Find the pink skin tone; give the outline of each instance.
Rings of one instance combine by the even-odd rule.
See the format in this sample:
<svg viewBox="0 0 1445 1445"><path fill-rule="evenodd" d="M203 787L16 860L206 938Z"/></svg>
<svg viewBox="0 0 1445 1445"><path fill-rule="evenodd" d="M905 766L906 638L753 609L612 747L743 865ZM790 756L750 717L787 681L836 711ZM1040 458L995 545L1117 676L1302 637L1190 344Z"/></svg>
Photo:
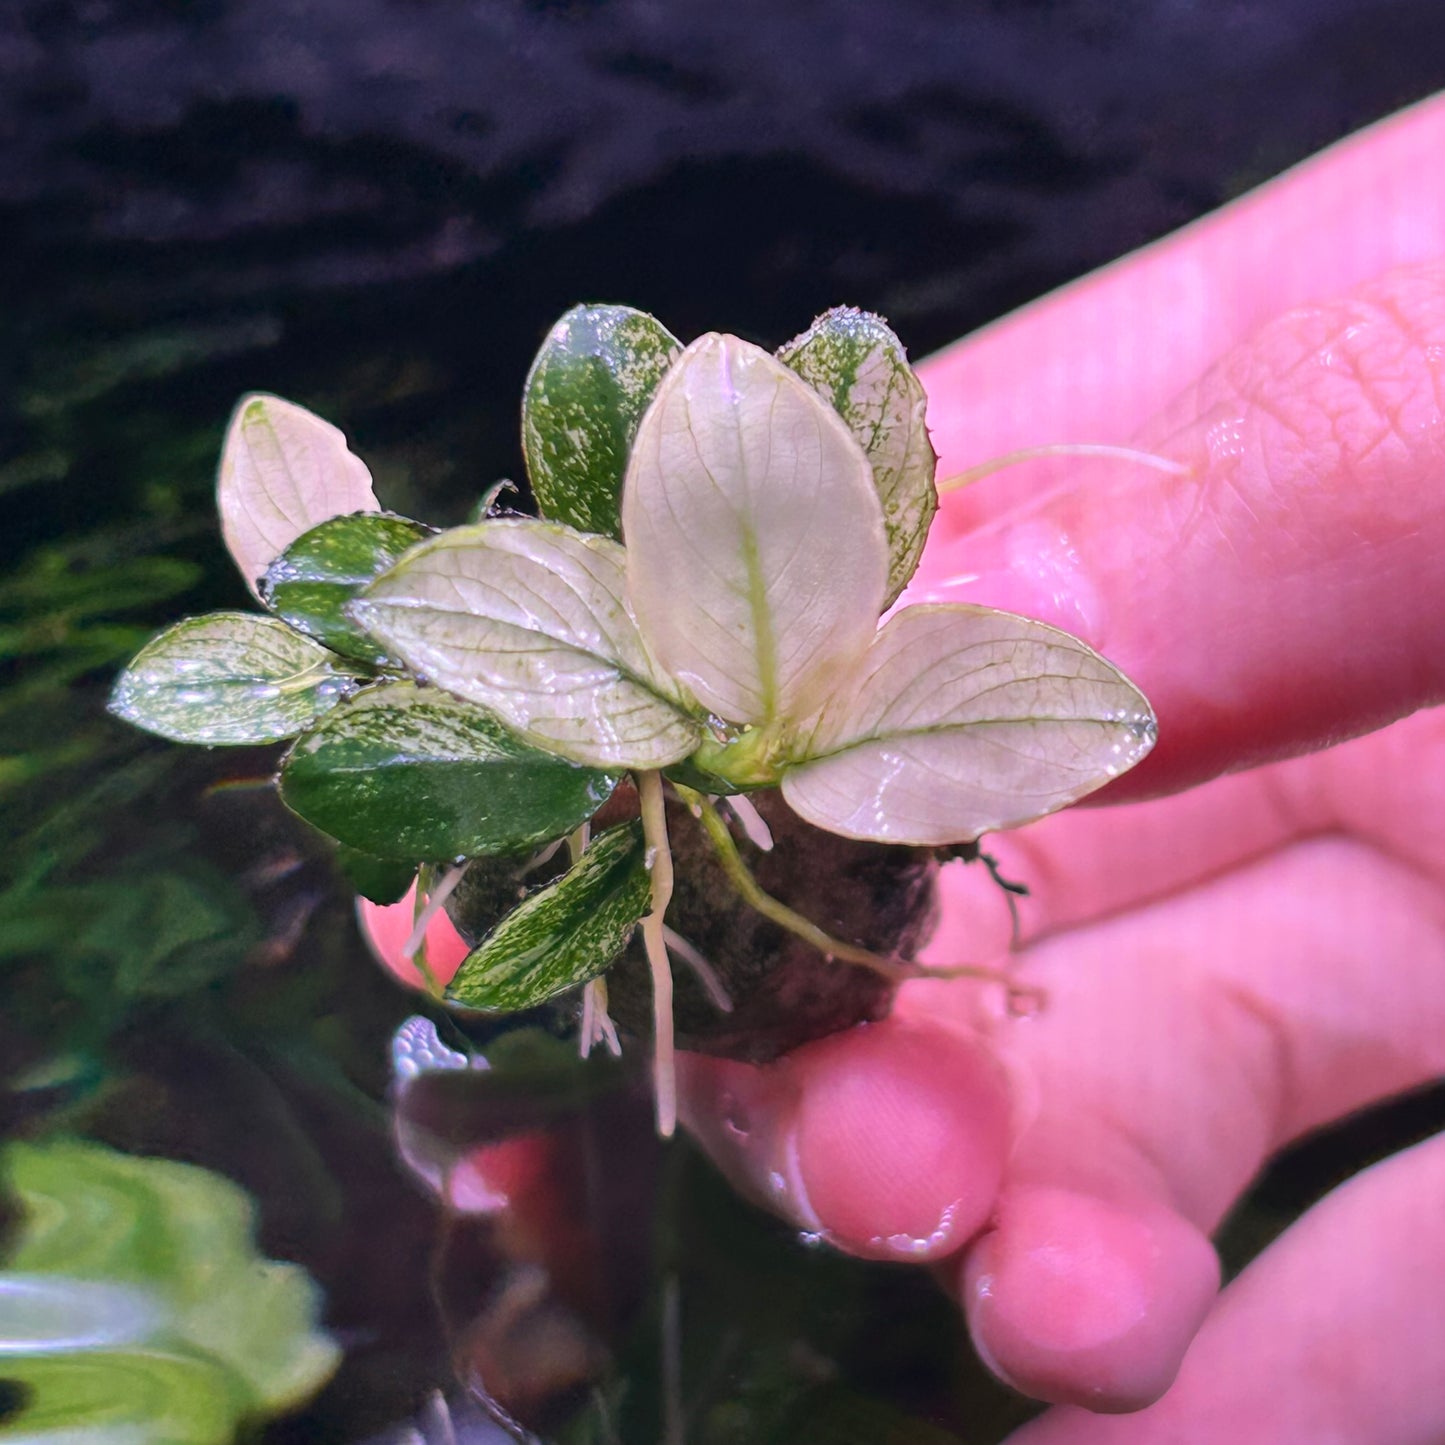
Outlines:
<svg viewBox="0 0 1445 1445"><path fill-rule="evenodd" d="M402 900L392 905L378 905L364 898L357 899L358 921L377 961L401 983L418 992L426 991L426 983L414 962L403 955L403 949L413 930L415 917L415 888L414 884ZM444 988L449 983L469 951L444 911L439 911L429 922L426 933L426 957L437 983Z"/></svg>
<svg viewBox="0 0 1445 1445"><path fill-rule="evenodd" d="M1070 440L1136 445L1187 464L1183 478L1100 459L1026 463L948 500L909 600L978 601L1053 621L1083 636L1141 685L1160 716L1157 752L1094 806L988 840L1006 875L1029 882L1018 975L1048 990L1042 1011L1010 1021L986 986L929 982L904 989L892 1020L809 1046L769 1069L686 1059L684 1117L733 1180L790 1219L859 1255L925 1260L958 1295L981 1355L1009 1382L1059 1406L1020 1433L1019 1442L1428 1442L1444 1437L1445 1138L1425 1144L1353 1180L1308 1214L1221 1295L1209 1235L1270 1155L1299 1134L1445 1072L1445 717L1445 639L1445 170L1445 101L1433 101L1362 134L1204 222L990 327L923 366L941 478L1016 448ZM1007 911L980 869L951 871L933 961L1001 961Z"/></svg>
<svg viewBox="0 0 1445 1445"><path fill-rule="evenodd" d="M1027 1019L1005 1019L994 990L961 982L910 985L889 1021L815 1043L766 1070L696 1057L682 1059L683 1117L730 1178L784 1216L859 1255L924 1261L958 1295L981 1355L1020 1390L1061 1404L1018 1434L1020 1445L1329 1440L1335 1445L1430 1442L1444 1437L1445 1138L1422 1145L1351 1181L1297 1223L1221 1296L1209 1235L1270 1155L1299 1134L1445 1072L1445 712L1427 711L1445 694L1445 419L1445 101L1433 101L1360 135L1214 216L967 339L923 367L941 478L1020 447L1067 441L1133 444L1187 464L1188 477L1082 458L1024 464L948 499L908 600L978 601L1056 622L1087 639L1142 686L1160 717L1158 750L1102 800L988 842L1007 875L1028 881L1018 975L1047 989L1047 1006ZM1008 942L1006 908L980 869L950 870L932 961L1001 962Z"/></svg>

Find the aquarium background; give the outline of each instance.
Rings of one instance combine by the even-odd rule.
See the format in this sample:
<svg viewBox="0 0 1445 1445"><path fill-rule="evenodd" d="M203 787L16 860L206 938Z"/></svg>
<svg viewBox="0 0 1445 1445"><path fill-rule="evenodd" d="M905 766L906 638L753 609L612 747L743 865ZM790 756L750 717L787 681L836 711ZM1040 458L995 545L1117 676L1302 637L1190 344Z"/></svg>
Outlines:
<svg viewBox="0 0 1445 1445"><path fill-rule="evenodd" d="M516 406L528 362L553 319L577 300L623 301L653 312L679 337L720 328L775 347L838 302L881 311L918 356L1214 207L1343 135L1445 85L1445 23L1434 0L1058 0L733 0L717 5L626 0L11 0L0 8L0 783L0 1127L15 1141L67 1134L206 1167L241 1185L256 1203L259 1249L310 1271L344 1362L330 1384L297 1414L251 1430L267 1442L360 1442L407 1422L440 1440L445 1397L463 1438L493 1438L464 1402L472 1326L510 1264L486 1231L447 1221L398 1158L387 1041L416 1005L373 967L351 923L350 895L327 848L275 805L268 749L201 753L141 738L102 712L113 671L165 620L249 600L221 547L210 495L222 430L239 393L266 388L342 425L393 509L442 524L461 520L495 479L522 477ZM950 1309L921 1275L810 1251L730 1196L684 1147L659 1171L643 1101L607 1080L532 1124L580 1139L602 1129L614 1154L608 1187L579 1204L610 1317L594 1324L620 1363L605 1398L575 1392L538 1413L548 1439L658 1439L673 1370L679 1370L690 1441L998 1441L1029 1409L975 1366ZM1232 1268L1354 1167L1445 1124L1438 1090L1313 1140L1273 1170L1230 1226L1224 1250ZM506 1098L459 1104L458 1130L505 1133ZM26 1393L0 1387L0 1423Z"/></svg>

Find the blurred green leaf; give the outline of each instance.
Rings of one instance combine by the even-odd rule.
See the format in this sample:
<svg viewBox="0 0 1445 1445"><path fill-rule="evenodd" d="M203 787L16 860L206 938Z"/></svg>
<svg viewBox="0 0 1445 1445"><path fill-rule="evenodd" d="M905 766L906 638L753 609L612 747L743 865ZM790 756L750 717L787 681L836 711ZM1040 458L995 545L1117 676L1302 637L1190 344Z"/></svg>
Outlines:
<svg viewBox="0 0 1445 1445"><path fill-rule="evenodd" d="M156 1347L77 1353L11 1357L5 1364L5 1378L24 1390L22 1409L0 1425L0 1437L19 1445L188 1445L232 1445L238 1419L249 1412L250 1399L237 1377L223 1365L205 1357Z"/></svg>
<svg viewBox="0 0 1445 1445"><path fill-rule="evenodd" d="M598 834L576 865L558 881L530 897L514 911L463 961L446 994L449 1000L474 1008L498 1012L516 1012L536 1005L603 972L621 952L652 899L641 823L636 821Z"/></svg>
<svg viewBox="0 0 1445 1445"><path fill-rule="evenodd" d="M38 955L51 959L52 983L74 994L114 998L164 998L187 994L234 970L260 934L250 908L233 883L194 860L171 869L149 870L141 866L80 882L41 882L0 892L0 960Z"/></svg>
<svg viewBox="0 0 1445 1445"><path fill-rule="evenodd" d="M297 742L283 764L280 781L282 800L307 821L352 847L386 858L439 860L519 851L562 836L590 817L615 788L616 776L574 764L529 746L484 712L434 689L398 682L364 691Z"/></svg>
<svg viewBox="0 0 1445 1445"><path fill-rule="evenodd" d="M260 584L262 600L286 622L328 647L352 659L379 666L389 661L387 652L345 615L343 608L363 586L392 565L409 547L433 534L433 528L387 513L359 513L329 519L297 539L270 565Z"/></svg>
<svg viewBox="0 0 1445 1445"><path fill-rule="evenodd" d="M535 359L524 389L522 416L523 446L532 488L542 515L582 530L619 537L619 501L623 477L637 425L661 379L681 349L677 340L652 316L623 305L581 305L567 312L553 327Z"/></svg>
<svg viewBox="0 0 1445 1445"><path fill-rule="evenodd" d="M118 679L108 707L116 715L141 728L176 741L213 745L265 743L294 736L334 705L355 685L355 678L334 666L334 654L278 620L237 612L221 612L176 623L147 644Z"/></svg>
<svg viewBox="0 0 1445 1445"><path fill-rule="evenodd" d="M8 1260L9 1276L30 1296L24 1336L28 1350L6 1360L6 1374L33 1391L9 1427L94 1432L64 1437L100 1441L174 1441L181 1445L230 1441L242 1418L285 1411L309 1397L332 1372L339 1356L335 1344L315 1327L320 1301L313 1283L299 1267L262 1258L254 1249L251 1201L237 1185L199 1168L166 1160L135 1158L81 1141L58 1140L43 1144L11 1144L1 1157L7 1189L21 1208L22 1222ZM38 1284L50 1282L49 1329L35 1305ZM76 1355L76 1326L106 1336ZM74 1308L87 1288L107 1307L78 1314Z"/></svg>

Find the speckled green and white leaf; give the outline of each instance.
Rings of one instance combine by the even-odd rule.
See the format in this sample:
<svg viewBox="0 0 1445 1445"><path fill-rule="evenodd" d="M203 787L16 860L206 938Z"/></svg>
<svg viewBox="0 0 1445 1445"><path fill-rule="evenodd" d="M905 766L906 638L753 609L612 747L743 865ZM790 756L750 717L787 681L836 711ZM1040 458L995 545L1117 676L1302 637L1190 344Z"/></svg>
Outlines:
<svg viewBox="0 0 1445 1445"><path fill-rule="evenodd" d="M840 418L804 381L766 352L734 337L710 334L691 344L667 375L639 428L624 487L623 525L627 546L628 593L647 641L662 664L711 710L733 723L762 723L809 714L861 656L874 632L885 589L888 556L881 508L865 456Z"/></svg>
<svg viewBox="0 0 1445 1445"><path fill-rule="evenodd" d="M480 709L437 690L398 683L366 690L332 713L294 745L280 771L280 797L301 817L343 843L379 857L435 860L515 852L561 837L592 816L611 793L617 778L531 747Z"/></svg>
<svg viewBox="0 0 1445 1445"><path fill-rule="evenodd" d="M380 509L366 465L349 450L342 431L298 405L267 394L251 394L239 402L227 430L216 487L224 541L248 586L259 599L259 581L272 561L303 534L330 517Z"/></svg>
<svg viewBox="0 0 1445 1445"><path fill-rule="evenodd" d="M534 1006L603 972L624 949L637 923L651 906L651 884L641 823L634 822L599 833L578 862L565 875L521 904L463 961L447 992L448 999L470 1007L498 1012L515 1012Z"/></svg>
<svg viewBox="0 0 1445 1445"><path fill-rule="evenodd" d="M779 351L779 359L799 374L840 414L866 452L883 507L890 553L886 608L897 598L916 569L938 501L935 483L936 458L925 423L926 397L922 384L911 368L900 340L880 317L852 308L836 308L819 317L810 328Z"/></svg>
<svg viewBox="0 0 1445 1445"><path fill-rule="evenodd" d="M1141 692L1111 664L1070 634L1032 620L982 607L943 605L906 608L884 625L854 680L823 709L798 748L803 761L785 772L781 791L796 812L819 827L850 837L924 846L969 841L988 831L1015 826L1057 810L1092 792L1140 761L1155 743L1155 718Z"/></svg>
<svg viewBox="0 0 1445 1445"><path fill-rule="evenodd" d="M393 514L370 512L330 518L299 537L271 563L261 581L262 600L287 623L343 655L378 667L391 660L344 612L345 605L375 577L395 563L409 548L434 534L434 529Z"/></svg>
<svg viewBox="0 0 1445 1445"><path fill-rule="evenodd" d="M553 327L534 361L524 389L522 412L523 447L532 488L542 515L588 532L618 537L620 493L629 452L639 422L660 381L681 350L680 343L653 316L626 306L591 304L572 308Z"/></svg>
<svg viewBox="0 0 1445 1445"><path fill-rule="evenodd" d="M276 619L246 613L221 612L176 623L146 644L115 683L108 710L134 725L172 740L210 745L262 744L296 736L349 693L358 681L330 651Z"/></svg>
<svg viewBox="0 0 1445 1445"><path fill-rule="evenodd" d="M612 540L529 518L504 518L455 529L416 549L351 603L351 615L415 673L451 693L485 707L538 747L594 767L661 767L691 753L702 739L702 725L687 713L688 702L649 654L624 597L623 549Z"/></svg>

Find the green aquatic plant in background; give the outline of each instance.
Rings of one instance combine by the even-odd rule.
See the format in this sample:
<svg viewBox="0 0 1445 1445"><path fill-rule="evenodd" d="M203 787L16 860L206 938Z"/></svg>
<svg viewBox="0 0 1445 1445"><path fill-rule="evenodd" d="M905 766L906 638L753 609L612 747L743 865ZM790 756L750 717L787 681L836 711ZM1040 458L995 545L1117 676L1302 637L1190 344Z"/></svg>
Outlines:
<svg viewBox="0 0 1445 1445"><path fill-rule="evenodd" d="M56 1138L44 1144L11 1143L0 1156L4 1188L22 1216L0 1269L0 1374L20 1395L19 1408L0 1425L0 1437L22 1440L85 1440L91 1445L228 1445L243 1422L256 1422L294 1408L321 1387L339 1362L339 1348L318 1326L319 1293L301 1268L261 1257L254 1246L252 1205L241 1188L208 1171L172 1161L128 1156L91 1143Z"/></svg>
<svg viewBox="0 0 1445 1445"><path fill-rule="evenodd" d="M1030 619L964 604L906 608L878 624L917 566L937 499L922 391L896 338L878 318L840 308L773 356L735 337L710 334L682 348L655 319L627 308L589 306L567 313L547 337L523 392L522 433L540 518L500 514L491 501L475 523L441 533L380 511L370 474L333 426L279 397L252 395L236 408L222 456L217 495L227 546L254 594L275 614L220 613L176 623L145 646L116 683L111 710L161 736L209 745L296 740L280 769L280 795L295 811L359 853L420 866L570 846L573 870L526 901L525 922L505 920L461 967L446 996L456 1004L503 1013L586 985L588 1020L607 1019L602 976L640 924L654 984L655 1075L659 1128L669 1134L675 1117L667 914L674 880L664 806L671 795L707 820L714 796L774 787L809 824L850 839L950 848L1069 805L1138 761L1154 742L1149 704L1119 672L1076 638ZM636 786L643 840L634 848L588 828L625 773ZM836 942L780 904L769 916L849 960L904 978L910 965ZM762 901L725 846L722 860L750 902ZM617 866L599 866L588 847L616 851Z"/></svg>

